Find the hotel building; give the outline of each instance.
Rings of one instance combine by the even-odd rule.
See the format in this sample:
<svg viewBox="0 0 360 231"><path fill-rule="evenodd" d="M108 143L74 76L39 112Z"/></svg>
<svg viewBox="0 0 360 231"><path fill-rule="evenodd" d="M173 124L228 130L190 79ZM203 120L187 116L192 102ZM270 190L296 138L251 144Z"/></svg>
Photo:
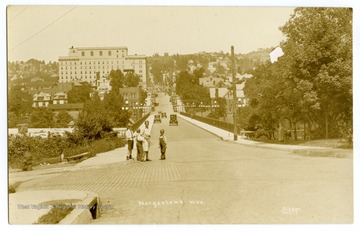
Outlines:
<svg viewBox="0 0 360 231"><path fill-rule="evenodd" d="M146 56L142 55L128 55L128 47L71 47L69 49L68 56L59 56L59 83L79 81L85 81L89 83L93 86L96 86L97 79L108 76L111 70L115 70L120 69L125 74L130 71L132 71L140 77L140 85L146 87L147 79L147 63Z"/></svg>

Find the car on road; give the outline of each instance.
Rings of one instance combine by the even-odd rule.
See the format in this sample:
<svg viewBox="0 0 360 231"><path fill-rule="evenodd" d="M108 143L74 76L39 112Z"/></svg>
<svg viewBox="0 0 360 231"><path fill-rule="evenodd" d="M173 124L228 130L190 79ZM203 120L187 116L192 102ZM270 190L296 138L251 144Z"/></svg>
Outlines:
<svg viewBox="0 0 360 231"><path fill-rule="evenodd" d="M167 116L166 112L162 112L161 115L162 118L167 118Z"/></svg>
<svg viewBox="0 0 360 231"><path fill-rule="evenodd" d="M161 123L161 120L160 115L155 115L154 118L154 123Z"/></svg>
<svg viewBox="0 0 360 231"><path fill-rule="evenodd" d="M178 126L178 124L177 115L175 114L171 114L170 116L169 125L172 126L170 125L174 125Z"/></svg>

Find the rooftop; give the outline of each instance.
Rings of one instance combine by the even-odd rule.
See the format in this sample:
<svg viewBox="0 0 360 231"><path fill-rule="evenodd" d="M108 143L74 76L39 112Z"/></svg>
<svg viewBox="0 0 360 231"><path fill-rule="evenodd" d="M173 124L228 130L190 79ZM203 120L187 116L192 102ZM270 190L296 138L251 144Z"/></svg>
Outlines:
<svg viewBox="0 0 360 231"><path fill-rule="evenodd" d="M84 105L84 103L73 103L71 104L50 104L48 107L49 110L57 110L74 109L83 109Z"/></svg>

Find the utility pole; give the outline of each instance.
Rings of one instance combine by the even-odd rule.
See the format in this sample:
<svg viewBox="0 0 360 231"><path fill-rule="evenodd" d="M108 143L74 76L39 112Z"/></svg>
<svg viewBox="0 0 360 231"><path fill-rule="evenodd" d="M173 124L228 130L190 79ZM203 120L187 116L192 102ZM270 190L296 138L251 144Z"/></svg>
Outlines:
<svg viewBox="0 0 360 231"><path fill-rule="evenodd" d="M234 51L234 46L231 46L231 51L232 69L232 75L233 81L232 85L233 93L233 114L234 132L234 141L237 141L237 136L238 132L237 125L237 104L236 87L236 65Z"/></svg>

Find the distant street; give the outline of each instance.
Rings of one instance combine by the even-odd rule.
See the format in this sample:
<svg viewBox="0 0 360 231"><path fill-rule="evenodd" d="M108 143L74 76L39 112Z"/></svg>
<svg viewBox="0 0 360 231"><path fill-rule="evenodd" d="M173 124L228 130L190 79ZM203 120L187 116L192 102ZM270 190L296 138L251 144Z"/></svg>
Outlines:
<svg viewBox="0 0 360 231"><path fill-rule="evenodd" d="M252 223L351 223L353 218L353 192L352 159L303 157L283 151L250 147L223 141L214 135L179 118L179 126L169 126L169 117L173 112L169 97L161 93L157 99L159 105L154 112L163 111L167 112L167 118L163 119L161 124L153 124L152 131L150 155L151 162L137 163L130 161L101 168L67 172L56 176L22 184L18 190L64 189L85 190L93 191L99 194L104 208L100 218L92 222L98 224L157 224ZM159 131L163 127L168 140L167 160L161 162L158 144Z"/></svg>

